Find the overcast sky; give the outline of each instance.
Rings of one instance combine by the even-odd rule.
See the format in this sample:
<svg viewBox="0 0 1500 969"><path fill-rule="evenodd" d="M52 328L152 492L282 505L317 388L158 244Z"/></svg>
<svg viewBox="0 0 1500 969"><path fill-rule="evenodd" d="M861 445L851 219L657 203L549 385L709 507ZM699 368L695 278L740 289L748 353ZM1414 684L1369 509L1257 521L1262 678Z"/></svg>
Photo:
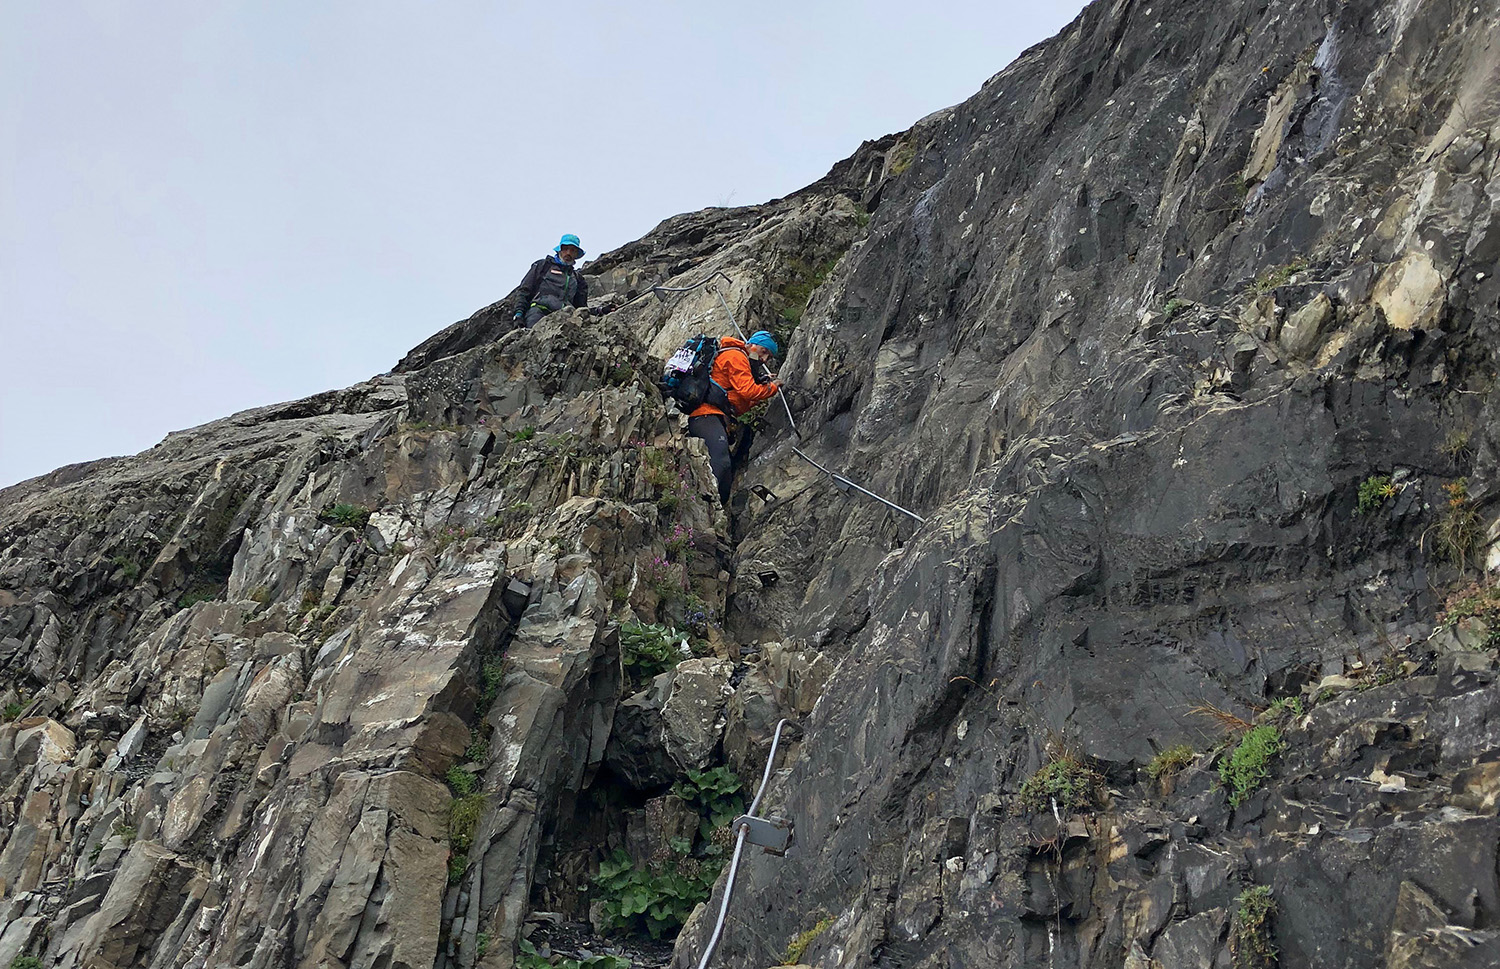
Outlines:
<svg viewBox="0 0 1500 969"><path fill-rule="evenodd" d="M348 385L389 369L405 351L444 326L505 295L563 231L578 233L591 256L639 237L667 216L712 205L748 204L787 194L818 178L865 140L903 129L925 114L965 99L1027 47L1055 33L1082 8L1079 0L932 5L902 2L608 3L181 2L0 0L0 487L78 461L145 450L168 433L241 410Z"/></svg>

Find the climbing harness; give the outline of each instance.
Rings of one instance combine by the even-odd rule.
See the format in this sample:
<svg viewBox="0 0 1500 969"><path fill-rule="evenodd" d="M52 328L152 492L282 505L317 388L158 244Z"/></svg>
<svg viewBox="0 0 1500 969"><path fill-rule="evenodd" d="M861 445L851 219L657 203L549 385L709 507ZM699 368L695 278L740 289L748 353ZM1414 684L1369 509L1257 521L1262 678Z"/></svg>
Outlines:
<svg viewBox="0 0 1500 969"><path fill-rule="evenodd" d="M736 839L718 917L712 934L696 969L706 969L720 939L731 900L743 848L746 842L762 847L770 854L784 855L792 840L792 824L790 820L776 817L764 819L755 815L766 789L773 767L783 728L790 721L783 717L777 725L759 789L747 812L733 821L732 827L736 834Z"/></svg>
<svg viewBox="0 0 1500 969"><path fill-rule="evenodd" d="M650 291L660 300L666 302L666 294L677 294L690 292L712 283L712 289L741 340L748 342L716 281L720 277L727 283L733 282L721 271L715 271L703 280L685 287L654 286ZM925 518L859 485L843 475L832 471L815 461L800 449L794 446L792 452L832 479L843 490L853 489L925 525ZM777 395L783 403L789 424L798 442L803 439L783 390L779 386Z"/></svg>

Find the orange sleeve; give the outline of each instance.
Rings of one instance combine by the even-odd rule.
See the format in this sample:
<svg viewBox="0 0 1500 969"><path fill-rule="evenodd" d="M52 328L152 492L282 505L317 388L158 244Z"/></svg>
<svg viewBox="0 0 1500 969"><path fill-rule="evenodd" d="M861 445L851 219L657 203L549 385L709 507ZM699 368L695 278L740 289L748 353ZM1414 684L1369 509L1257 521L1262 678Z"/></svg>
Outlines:
<svg viewBox="0 0 1500 969"><path fill-rule="evenodd" d="M738 413L743 413L761 401L773 396L779 387L775 382L757 383L752 373L748 356L741 352L726 352L719 355L724 364L722 373L715 373L714 378L727 392L731 403ZM714 370L719 371L717 359Z"/></svg>

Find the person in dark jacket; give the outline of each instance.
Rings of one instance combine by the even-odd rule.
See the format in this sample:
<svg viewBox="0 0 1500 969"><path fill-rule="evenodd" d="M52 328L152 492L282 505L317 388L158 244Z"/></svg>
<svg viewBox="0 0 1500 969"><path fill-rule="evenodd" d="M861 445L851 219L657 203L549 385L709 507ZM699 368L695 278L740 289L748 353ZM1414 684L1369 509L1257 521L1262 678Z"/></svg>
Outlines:
<svg viewBox="0 0 1500 969"><path fill-rule="evenodd" d="M587 306L588 294L587 282L574 265L577 259L585 254L577 234L564 234L553 254L533 263L519 286L520 299L514 318L523 321L527 328L532 327L542 316L568 305L581 308Z"/></svg>
<svg viewBox="0 0 1500 969"><path fill-rule="evenodd" d="M711 388L707 399L688 416L688 435L705 441L722 503L727 505L735 467L748 455L753 436L749 428L738 426L735 419L758 403L775 395L781 387L765 368L780 350L772 334L763 330L755 332L746 342L734 337L722 337L710 371ZM732 426L737 430L735 447L732 452L727 435Z"/></svg>

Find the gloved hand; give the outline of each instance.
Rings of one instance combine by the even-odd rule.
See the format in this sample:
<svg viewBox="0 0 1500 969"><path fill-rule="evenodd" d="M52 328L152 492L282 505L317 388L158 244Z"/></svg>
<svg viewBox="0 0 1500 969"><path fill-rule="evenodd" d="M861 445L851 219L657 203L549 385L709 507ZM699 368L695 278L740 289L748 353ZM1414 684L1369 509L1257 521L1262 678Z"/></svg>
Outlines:
<svg viewBox="0 0 1500 969"><path fill-rule="evenodd" d="M513 315L513 320L517 321L522 320L524 315L522 311L518 311Z"/></svg>

